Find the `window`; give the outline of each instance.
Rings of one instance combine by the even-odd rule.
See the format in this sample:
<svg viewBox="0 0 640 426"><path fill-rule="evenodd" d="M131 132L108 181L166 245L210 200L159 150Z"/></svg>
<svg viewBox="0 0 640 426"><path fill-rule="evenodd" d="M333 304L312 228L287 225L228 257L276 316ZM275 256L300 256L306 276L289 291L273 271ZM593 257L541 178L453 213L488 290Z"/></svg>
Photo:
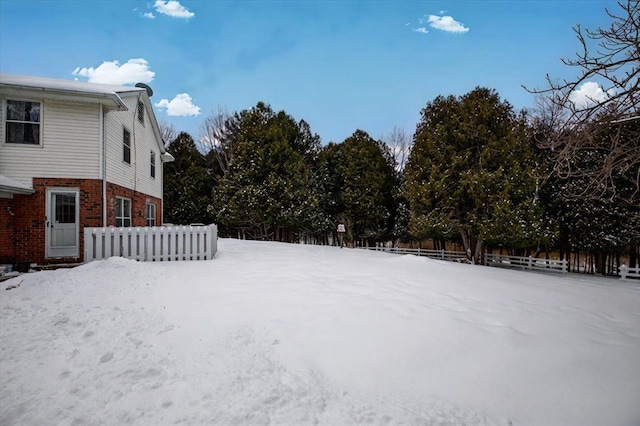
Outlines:
<svg viewBox="0 0 640 426"><path fill-rule="evenodd" d="M127 198L116 197L116 227L131 227L131 200Z"/></svg>
<svg viewBox="0 0 640 426"><path fill-rule="evenodd" d="M138 121L144 125L144 104L142 101L138 101L137 109L137 113Z"/></svg>
<svg viewBox="0 0 640 426"><path fill-rule="evenodd" d="M146 225L149 226L155 226L156 224L156 206L153 202L147 201L146 206Z"/></svg>
<svg viewBox="0 0 640 426"><path fill-rule="evenodd" d="M55 223L65 224L72 223L76 223L76 194L71 194L55 193Z"/></svg>
<svg viewBox="0 0 640 426"><path fill-rule="evenodd" d="M123 161L128 164L131 164L131 135L129 131L125 128L123 131Z"/></svg>
<svg viewBox="0 0 640 426"><path fill-rule="evenodd" d="M155 178L156 172L156 157L154 152L152 150L150 153L150 176L153 178Z"/></svg>
<svg viewBox="0 0 640 426"><path fill-rule="evenodd" d="M6 100L6 114L5 112L6 122L5 143L40 145L40 122L41 102Z"/></svg>

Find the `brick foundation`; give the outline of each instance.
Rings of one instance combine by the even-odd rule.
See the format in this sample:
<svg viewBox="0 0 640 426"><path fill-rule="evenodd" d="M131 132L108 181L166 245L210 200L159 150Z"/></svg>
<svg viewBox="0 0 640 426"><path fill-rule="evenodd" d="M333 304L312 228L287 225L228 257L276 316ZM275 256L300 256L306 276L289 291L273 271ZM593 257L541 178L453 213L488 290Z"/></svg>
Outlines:
<svg viewBox="0 0 640 426"><path fill-rule="evenodd" d="M11 199L0 198L0 264L13 263L12 236L13 235L12 231L14 224L14 214L13 200Z"/></svg>
<svg viewBox="0 0 640 426"><path fill-rule="evenodd" d="M35 193L31 195L14 195L14 199L0 199L0 263L31 263L43 264L83 262L84 250L83 235L85 227L102 227L102 180L93 179L33 178L33 186ZM80 209L79 228L79 258L46 258L46 190L53 187L62 188L79 188ZM115 196L125 197L132 199L132 226L146 226L146 201L156 203L156 226L162 225L162 203L160 199L107 182L107 226L115 226Z"/></svg>

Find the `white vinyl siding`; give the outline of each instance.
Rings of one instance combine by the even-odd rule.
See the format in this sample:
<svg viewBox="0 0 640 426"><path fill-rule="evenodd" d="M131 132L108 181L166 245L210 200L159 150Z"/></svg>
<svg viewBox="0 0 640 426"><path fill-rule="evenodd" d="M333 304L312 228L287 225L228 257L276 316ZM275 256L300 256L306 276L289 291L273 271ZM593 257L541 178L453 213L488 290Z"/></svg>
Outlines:
<svg viewBox="0 0 640 426"><path fill-rule="evenodd" d="M0 106L0 173L28 186L33 185L32 178L37 177L94 179L102 179L102 164L103 135L106 136L106 177L107 181L162 200L162 164L159 155L159 145L152 125L148 125L152 108L146 98L142 99L145 106L145 126L139 123L137 113L138 95L124 93L121 97L129 111L111 110L103 114L99 104L35 99L31 96L24 99L41 102L41 140L39 145L4 143L5 122L4 118L5 112ZM127 128L131 133L131 166L123 162L123 128ZM149 151L156 151L156 178L151 178ZM6 99L23 99L20 96L4 96L0 96L0 105L4 105ZM104 116L104 135L101 125Z"/></svg>
<svg viewBox="0 0 640 426"><path fill-rule="evenodd" d="M4 143L4 111L0 111L0 134L2 138L0 144L0 173L27 185L31 186L33 177L100 179L101 156L100 105L73 103L60 103L46 100L41 103L41 145L33 145Z"/></svg>
<svg viewBox="0 0 640 426"><path fill-rule="evenodd" d="M138 121L137 110L138 96L122 97L129 111L113 111L106 114L105 121L107 140L107 181L161 199L162 195L162 189L161 166L156 162L156 179L150 177L149 153L153 150L158 150L158 146L152 126L144 126ZM131 165L123 163L123 127L131 132Z"/></svg>

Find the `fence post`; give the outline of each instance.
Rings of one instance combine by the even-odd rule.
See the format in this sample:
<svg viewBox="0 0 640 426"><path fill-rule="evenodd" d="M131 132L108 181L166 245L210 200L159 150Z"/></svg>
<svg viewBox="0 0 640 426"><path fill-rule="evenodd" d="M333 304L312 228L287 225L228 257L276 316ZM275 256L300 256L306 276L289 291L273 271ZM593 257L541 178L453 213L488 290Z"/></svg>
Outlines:
<svg viewBox="0 0 640 426"><path fill-rule="evenodd" d="M85 262L89 262L93 260L93 237L90 228L85 228L84 231L84 260Z"/></svg>
<svg viewBox="0 0 640 426"><path fill-rule="evenodd" d="M212 237L213 245L212 243L213 249L212 259L217 253L217 247L218 233L218 229L217 224L213 224L212 226L214 231Z"/></svg>
<svg viewBox="0 0 640 426"><path fill-rule="evenodd" d="M626 277L628 273L629 269L624 263L619 269L620 273L620 280L626 280Z"/></svg>
<svg viewBox="0 0 640 426"><path fill-rule="evenodd" d="M528 269L530 269L531 271L532 267L532 258L533 257L529 256L528 261Z"/></svg>

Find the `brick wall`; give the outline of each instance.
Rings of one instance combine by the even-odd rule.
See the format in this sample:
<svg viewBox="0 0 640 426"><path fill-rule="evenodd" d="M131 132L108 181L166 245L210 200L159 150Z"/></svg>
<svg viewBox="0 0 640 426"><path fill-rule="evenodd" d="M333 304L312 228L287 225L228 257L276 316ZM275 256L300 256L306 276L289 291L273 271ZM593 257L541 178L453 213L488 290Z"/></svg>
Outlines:
<svg viewBox="0 0 640 426"><path fill-rule="evenodd" d="M13 199L0 198L0 264L13 263L12 234L14 212L13 209Z"/></svg>
<svg viewBox="0 0 640 426"><path fill-rule="evenodd" d="M83 235L85 227L99 227L103 226L102 215L102 180L93 179L33 178L34 195L14 195L13 200L0 199L0 261L10 263L25 262L41 264L82 262L84 252ZM46 190L51 187L64 188L77 188L80 192L80 214L79 227L80 237L79 258L46 259ZM156 225L161 225L162 211L161 200L120 186L107 183L107 226L115 226L115 197L120 196L132 199L132 226L146 226L146 200L156 203L157 215ZM7 207L11 207L12 215L7 211Z"/></svg>
<svg viewBox="0 0 640 426"><path fill-rule="evenodd" d="M158 198L153 197L112 183L107 183L107 201L108 205L107 212L107 226L116 226L116 197L121 197L130 199L132 203L131 212L132 226L137 227L141 227L146 226L146 203L149 202L156 204L156 226L162 225L162 201Z"/></svg>

